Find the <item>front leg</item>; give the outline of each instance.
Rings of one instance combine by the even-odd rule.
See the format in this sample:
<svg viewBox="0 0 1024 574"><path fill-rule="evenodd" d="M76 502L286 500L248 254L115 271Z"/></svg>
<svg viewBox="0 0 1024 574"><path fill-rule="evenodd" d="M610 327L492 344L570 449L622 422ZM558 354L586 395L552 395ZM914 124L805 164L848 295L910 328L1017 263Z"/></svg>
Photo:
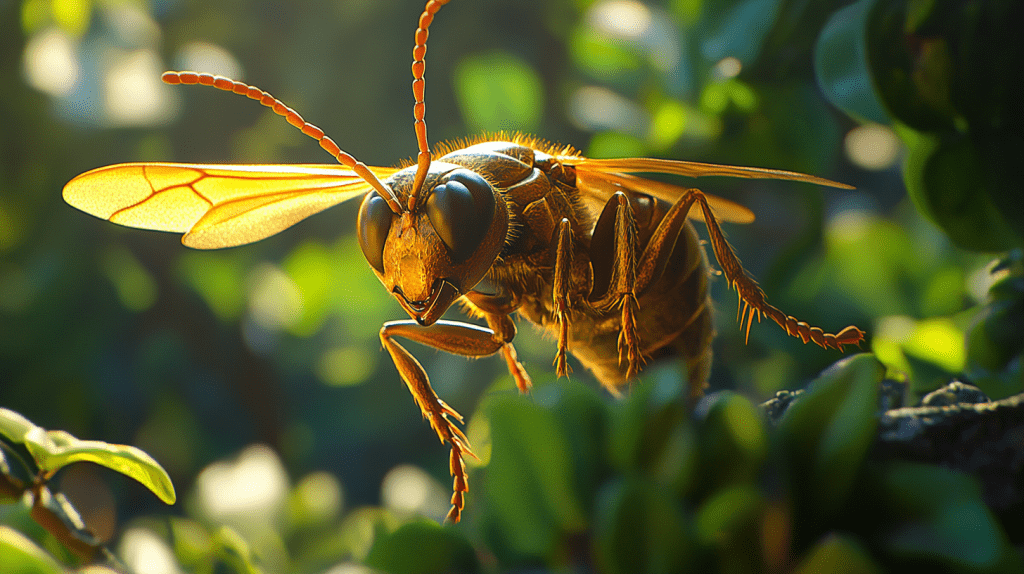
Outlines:
<svg viewBox="0 0 1024 574"><path fill-rule="evenodd" d="M451 443L450 473L453 477L452 507L447 516L447 520L458 523L464 504L464 493L468 491L468 480L463 455L475 456L471 451L468 439L452 420L462 423L463 417L439 398L431 386L426 372L422 366L405 348L395 341L393 337L403 337L450 353L468 357L480 357L494 354L503 347L492 330L469 324L450 321L439 321L427 327L420 327L416 322L409 320L387 322L380 330L380 338L384 347L389 353L403 381L409 389L421 411L442 442Z"/></svg>

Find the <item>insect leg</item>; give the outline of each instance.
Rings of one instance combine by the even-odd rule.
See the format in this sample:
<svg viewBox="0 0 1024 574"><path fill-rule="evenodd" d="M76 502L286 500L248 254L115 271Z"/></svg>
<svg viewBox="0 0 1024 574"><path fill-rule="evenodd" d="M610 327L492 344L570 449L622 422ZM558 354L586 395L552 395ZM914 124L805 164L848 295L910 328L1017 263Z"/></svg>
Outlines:
<svg viewBox="0 0 1024 574"><path fill-rule="evenodd" d="M844 345L859 344L863 339L864 333L855 326L848 326L836 334L826 333L819 327L813 327L786 314L777 308L767 303L764 292L746 272L732 248L728 243L703 193L695 189L690 191L685 201L690 205L694 200L698 202L703 213L715 256L730 286L734 287L739 294L741 309L739 315L740 324L746 323L746 333L747 339L755 314L759 322L762 315L766 315L782 327L789 335L801 338L805 344L810 340L822 347L836 349L842 351Z"/></svg>
<svg viewBox="0 0 1024 574"><path fill-rule="evenodd" d="M559 328L558 333L558 345L554 365L558 377L568 376L570 369L567 363L569 316L569 306L568 297L571 273L571 256L572 234L569 220L564 218L559 222L553 282L553 295L556 319Z"/></svg>
<svg viewBox="0 0 1024 574"><path fill-rule="evenodd" d="M403 381L409 389L417 405L442 442L451 444L450 473L453 477L452 507L447 516L451 522L458 522L464 505L464 495L468 490L468 477L462 455L473 456L468 439L452 419L461 423L464 418L437 396L422 365L405 348L395 341L393 337L403 337L451 353L469 357L479 357L495 354L503 345L495 339L493 331L473 325L449 321L439 321L427 327L421 327L411 319L385 323L380 332L381 342L390 355Z"/></svg>
<svg viewBox="0 0 1024 574"><path fill-rule="evenodd" d="M626 359L627 363L626 379L631 379L636 375L644 360L640 351L635 315L638 311L638 304L636 294L636 225L632 209L625 195L621 192L616 192L611 200L617 202L616 208L613 247L614 260L611 277L609 295L613 296L621 311L621 329L618 340L618 358L620 366Z"/></svg>
<svg viewBox="0 0 1024 574"><path fill-rule="evenodd" d="M490 328L494 333L493 338L501 344L502 355L506 361L510 373L514 379L520 392L526 394L532 387L532 381L525 368L519 361L517 353L512 343L517 331L515 326L508 314L486 313L485 317Z"/></svg>

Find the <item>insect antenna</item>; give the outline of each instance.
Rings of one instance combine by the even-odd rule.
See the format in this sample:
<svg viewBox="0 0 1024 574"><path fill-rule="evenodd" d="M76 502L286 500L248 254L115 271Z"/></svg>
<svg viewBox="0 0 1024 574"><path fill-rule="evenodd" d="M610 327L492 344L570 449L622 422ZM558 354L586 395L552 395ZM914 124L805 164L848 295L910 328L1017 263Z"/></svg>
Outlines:
<svg viewBox="0 0 1024 574"><path fill-rule="evenodd" d="M429 28L433 20L434 16L443 5L447 4L449 0L429 0L419 18L419 24L414 37L412 72L414 78L412 84L414 99L414 126L418 144L417 169L408 202L408 210L412 211L415 207L419 192L428 172L431 161L431 156L427 139L425 116L425 99L424 95L425 83L425 66L426 44L429 34Z"/></svg>
<svg viewBox="0 0 1024 574"><path fill-rule="evenodd" d="M173 85L181 84L211 86L224 91L246 96L273 110L277 114L283 117L292 125L297 128L304 134L316 140L322 148L330 154L340 163L351 169L376 190L396 214L401 214L403 209L393 191L385 184L364 164L343 150L318 127L305 121L298 113L267 92L250 85L224 77L204 73L167 71L161 77L163 82Z"/></svg>

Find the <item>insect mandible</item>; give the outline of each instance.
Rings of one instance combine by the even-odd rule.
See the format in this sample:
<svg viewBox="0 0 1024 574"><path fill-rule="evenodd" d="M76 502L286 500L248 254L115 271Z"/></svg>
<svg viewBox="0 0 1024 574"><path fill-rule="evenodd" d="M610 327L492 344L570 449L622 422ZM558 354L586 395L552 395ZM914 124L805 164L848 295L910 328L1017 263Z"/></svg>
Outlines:
<svg viewBox="0 0 1024 574"><path fill-rule="evenodd" d="M701 395L709 377L713 331L708 286L710 272L704 251L688 218L703 219L709 234L711 248L729 285L737 290L740 304L739 321L748 334L754 318L769 317L793 336L839 350L863 340L863 332L852 325L833 335L799 321L769 304L726 240L718 221L749 223L754 215L741 205L688 188L645 179L634 173L658 173L689 177L712 176L790 180L843 188L848 186L817 177L786 171L645 158L588 159L573 150L523 135L495 136L429 148L425 122L424 73L428 29L437 11L450 0L429 0L420 16L413 49L414 128L419 149L415 164L397 168L368 167L341 149L325 133L265 91L227 78L192 72L166 72L165 83L208 85L258 100L316 141L342 165L225 165L137 163L101 167L73 178L62 193L73 207L121 225L182 233L184 245L202 250L235 246L263 239L336 204L361 196L357 240L372 270L411 318L383 324L379 337L421 411L443 443L450 444L450 470L454 483L449 521L459 521L468 488L464 457L473 455L468 440L456 424L463 418L436 395L422 366L396 339L402 338L471 358L501 353L520 391L526 393L532 384L515 351L513 312L553 333L558 342L554 365L559 377L568 374L566 356L571 351L613 395L652 359L676 355L686 362L691 398ZM488 327L439 319L458 300L470 315L485 320Z"/></svg>

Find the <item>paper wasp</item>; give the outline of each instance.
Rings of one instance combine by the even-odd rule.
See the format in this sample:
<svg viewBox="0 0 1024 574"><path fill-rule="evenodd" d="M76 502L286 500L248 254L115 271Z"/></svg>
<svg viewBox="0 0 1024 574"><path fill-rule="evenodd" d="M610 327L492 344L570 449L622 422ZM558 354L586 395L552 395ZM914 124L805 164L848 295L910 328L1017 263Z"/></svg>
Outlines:
<svg viewBox="0 0 1024 574"><path fill-rule="evenodd" d="M501 353L520 391L527 392L532 384L512 345L517 330L510 316L515 313L553 333L558 342L554 365L559 376L567 375L566 355L571 351L611 393L636 375L648 359L676 356L685 360L692 398L701 395L709 374L713 333L707 259L688 217L704 220L715 256L729 285L737 289L741 305L739 319L749 333L753 319L766 315L792 335L836 350L861 341L864 333L852 325L832 335L792 318L766 302L764 293L746 273L720 229L719 220L746 224L755 218L746 207L692 189L645 179L633 173L656 173L690 177L713 176L791 180L835 187L849 186L795 172L656 159L587 159L573 150L520 135L443 144L430 152L425 125L424 75L427 33L435 14L448 0L429 0L420 17L413 50L414 127L419 149L415 164L394 168L368 167L340 149L326 134L266 92L234 80L191 72L165 72L165 83L208 85L258 100L315 140L342 165L222 165L139 163L102 167L76 177L63 190L65 201L88 213L125 226L184 233L183 244L203 250L241 245L269 237L313 214L356 197L363 198L358 217L358 242L374 273L412 319L386 322L379 337L423 414L442 441L451 444L450 471L455 483L449 519L458 522L468 487L463 456L472 454L466 437L455 423L463 418L436 395L422 366L396 339L401 337L468 358ZM486 320L487 327L439 319L458 300L469 315Z"/></svg>

